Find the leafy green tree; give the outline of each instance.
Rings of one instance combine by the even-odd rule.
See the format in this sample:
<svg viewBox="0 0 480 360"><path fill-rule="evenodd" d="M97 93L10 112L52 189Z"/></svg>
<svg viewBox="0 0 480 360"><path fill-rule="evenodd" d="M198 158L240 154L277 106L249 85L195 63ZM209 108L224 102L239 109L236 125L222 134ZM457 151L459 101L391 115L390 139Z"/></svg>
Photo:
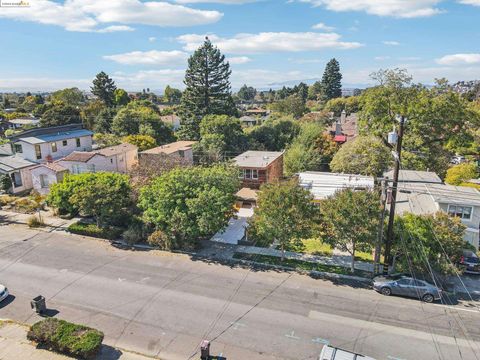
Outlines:
<svg viewBox="0 0 480 360"><path fill-rule="evenodd" d="M380 85L365 90L361 96L361 102L360 123L362 132L378 136L386 143L387 134L391 131L393 125L398 123L396 119L397 114L404 115L407 119L404 136L402 156L402 167L416 170L432 170L443 176L448 166L448 146L455 147L457 143L465 146L465 140L473 141L472 132L480 126L480 114L473 109L469 103L458 94L450 90L445 84L430 89L424 86L412 84L412 79L405 70L395 69L393 70L382 70L371 75Z"/></svg>
<svg viewBox="0 0 480 360"><path fill-rule="evenodd" d="M308 99L313 100L319 100L323 98L323 89L322 82L320 81L316 81L314 84L309 87L308 92Z"/></svg>
<svg viewBox="0 0 480 360"><path fill-rule="evenodd" d="M81 107L81 114L82 122L87 129L94 130L96 126L95 122L98 115L106 108L103 102L99 100L95 100L89 102Z"/></svg>
<svg viewBox="0 0 480 360"><path fill-rule="evenodd" d="M128 213L127 210L131 205L131 190L128 176L122 174L106 172L100 172L98 173L87 173L74 176L84 177L86 179L81 182L87 186L76 187L69 199L70 203L83 214L91 215L96 219L98 228L118 224L120 220L124 219Z"/></svg>
<svg viewBox="0 0 480 360"><path fill-rule="evenodd" d="M351 272L354 272L355 267L355 255L357 250L370 251L377 237L380 209L379 195L375 192L369 191L355 191L351 189L347 189L337 192L332 196L320 202L321 226L325 239L324 241L341 250L348 252L351 256Z"/></svg>
<svg viewBox="0 0 480 360"><path fill-rule="evenodd" d="M113 120L111 129L113 133L119 136L136 135L148 135L153 137L159 145L170 142L174 139L172 128L162 121L158 112L147 103L133 101L119 111Z"/></svg>
<svg viewBox="0 0 480 360"><path fill-rule="evenodd" d="M340 116L343 110L345 110L347 114L357 113L360 108L360 96L352 96L345 98L340 97L329 100L325 105L324 111L325 110L330 112L334 112L335 116Z"/></svg>
<svg viewBox="0 0 480 360"><path fill-rule="evenodd" d="M171 87L167 85L164 91L164 95L165 101L166 101L171 104L179 104L181 100L182 96L182 91L178 89Z"/></svg>
<svg viewBox="0 0 480 360"><path fill-rule="evenodd" d="M59 125L74 124L82 123L80 111L77 107L66 105L62 103L58 103L49 108L43 115L40 121L40 125L44 127L59 126Z"/></svg>
<svg viewBox="0 0 480 360"><path fill-rule="evenodd" d="M148 135L129 135L123 138L124 142L132 144L138 147L138 151L144 151L150 149L151 149L157 146L156 142L154 138Z"/></svg>
<svg viewBox="0 0 480 360"><path fill-rule="evenodd" d="M336 142L329 135L324 133L325 127L317 123L306 123L302 125L300 133L295 139L292 144L288 147L284 157L284 170L286 175L292 175L299 172L306 171L314 171L327 170L330 162L338 149Z"/></svg>
<svg viewBox="0 0 480 360"><path fill-rule="evenodd" d="M66 105L75 106L79 106L85 102L85 97L81 90L75 87L73 88L66 88L62 90L55 91L51 96L52 102L58 102L62 103Z"/></svg>
<svg viewBox="0 0 480 360"><path fill-rule="evenodd" d="M238 173L236 169L221 166L213 167L197 167L176 169L160 176L142 190L139 201L139 206L143 211L144 220L158 230L164 231L172 240L172 248L190 249L194 247L200 238L212 235L226 226L229 219L234 213L235 194L239 186Z"/></svg>
<svg viewBox="0 0 480 360"><path fill-rule="evenodd" d="M10 176L6 174L0 174L0 190L2 190L6 192L9 191L12 186L12 182Z"/></svg>
<svg viewBox="0 0 480 360"><path fill-rule="evenodd" d="M199 140L199 123L204 116L212 114L224 115L236 115L237 111L231 95L231 87L229 78L231 74L229 63L225 61L225 56L221 54L220 50L212 44L207 37L205 42L199 47L189 59L184 82L185 82L186 88L183 94L181 104L181 115L183 122L182 127L179 132L180 137L186 139L195 140Z"/></svg>
<svg viewBox="0 0 480 360"><path fill-rule="evenodd" d="M243 152L247 146L247 138L243 131L239 119L225 115L208 115L201 120L200 127L200 133L202 140L207 136L215 134L220 137L222 141L225 145L221 150L231 154Z"/></svg>
<svg viewBox="0 0 480 360"><path fill-rule="evenodd" d="M307 109L303 100L300 96L296 95L291 95L286 98L273 103L270 106L273 111L283 114L287 115L291 115L297 119L303 116L307 111Z"/></svg>
<svg viewBox="0 0 480 360"><path fill-rule="evenodd" d="M340 71L340 67L338 61L335 59L331 59L327 64L321 81L324 99L328 100L340 97L342 96L341 90L342 84L341 86L342 75Z"/></svg>
<svg viewBox="0 0 480 360"><path fill-rule="evenodd" d="M49 194L46 200L47 204L52 207L56 209L60 215L76 215L79 210L77 206L70 200L76 188L83 188L88 186L88 182L90 178L83 176L78 176L67 174L62 181L51 185Z"/></svg>
<svg viewBox="0 0 480 360"><path fill-rule="evenodd" d="M257 93L256 89L252 87L250 87L245 84L239 90L237 94L238 98L244 101L253 101Z"/></svg>
<svg viewBox="0 0 480 360"><path fill-rule="evenodd" d="M266 184L262 185L258 197L257 206L254 211L254 215L250 220L249 234L262 245L266 246L274 242L278 242L282 250L282 261L283 259L285 250L293 243L309 237L312 233L315 216L317 212L312 196L309 191L299 186L295 179L284 182Z"/></svg>
<svg viewBox="0 0 480 360"><path fill-rule="evenodd" d="M462 164L456 165L447 170L447 174L445 180L446 184L456 185L460 185L465 182L472 179L476 179L479 175L479 173L477 165L473 163L464 163Z"/></svg>
<svg viewBox="0 0 480 360"><path fill-rule="evenodd" d="M116 135L107 133L95 133L93 137L93 141L97 144L99 148L111 147L122 143L122 138Z"/></svg>
<svg viewBox="0 0 480 360"><path fill-rule="evenodd" d="M399 267L400 271L413 272L428 274L430 270L427 263L431 266L432 270L441 274L454 274L456 271L454 264L458 262L462 253L462 249L471 247L464 241L464 236L466 227L459 218L452 217L442 211L435 214L423 215L406 214L401 217L397 217L395 225L396 229L395 233L396 235L394 249Z"/></svg>
<svg viewBox="0 0 480 360"><path fill-rule="evenodd" d="M260 126L253 127L246 130L249 138L249 148L253 150L280 151L284 150L293 140L299 134L300 128L298 122L288 117L282 117L280 118L266 121Z"/></svg>
<svg viewBox="0 0 480 360"><path fill-rule="evenodd" d="M39 103L39 98L35 96L30 95L25 98L21 105L21 107L24 111L28 112L32 112Z"/></svg>
<svg viewBox="0 0 480 360"><path fill-rule="evenodd" d="M373 176L380 176L383 172L387 170L392 163L393 159L389 148L384 145L381 140L372 136L360 136L348 142L342 146L334 156L330 164L331 170L335 172Z"/></svg>
<svg viewBox="0 0 480 360"><path fill-rule="evenodd" d="M113 80L106 73L102 71L102 72L98 73L93 81L93 85L91 88L92 93L96 96L108 107L112 107L115 103L115 94L116 86Z"/></svg>
<svg viewBox="0 0 480 360"><path fill-rule="evenodd" d="M114 108L104 108L100 112L96 117L94 123L94 128L95 132L102 133L110 133L112 130L112 126L113 120L117 114L117 110Z"/></svg>
<svg viewBox="0 0 480 360"><path fill-rule="evenodd" d="M120 106L124 106L128 104L130 102L130 98L128 94L124 89L118 88L114 90L114 101L115 105Z"/></svg>

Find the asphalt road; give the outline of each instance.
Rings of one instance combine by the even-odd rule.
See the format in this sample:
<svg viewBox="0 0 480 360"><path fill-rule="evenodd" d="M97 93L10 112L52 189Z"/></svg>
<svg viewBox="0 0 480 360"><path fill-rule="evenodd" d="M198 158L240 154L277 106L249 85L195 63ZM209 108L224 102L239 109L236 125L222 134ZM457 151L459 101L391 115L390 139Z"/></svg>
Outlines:
<svg viewBox="0 0 480 360"><path fill-rule="evenodd" d="M338 284L301 275L270 271L258 271L193 260L187 256L152 252L129 251L117 249L102 241L58 232L37 232L20 225L0 226L0 283L7 285L13 296L0 306L0 317L31 323L39 319L30 309L29 300L39 294L46 296L51 315L98 328L104 332L107 344L165 359L198 359L198 346L202 339L212 339L212 352L233 359L317 359L325 342L380 359L445 359L480 359L480 312L474 304L459 304L453 307L446 307L440 304L423 304L416 300L383 296L354 284Z"/></svg>

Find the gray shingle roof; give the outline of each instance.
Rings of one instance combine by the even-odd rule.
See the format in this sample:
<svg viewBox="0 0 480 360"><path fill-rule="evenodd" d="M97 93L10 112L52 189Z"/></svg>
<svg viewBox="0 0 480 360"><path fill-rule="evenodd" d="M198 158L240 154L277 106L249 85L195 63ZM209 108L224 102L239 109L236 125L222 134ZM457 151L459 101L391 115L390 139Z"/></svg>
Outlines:
<svg viewBox="0 0 480 360"><path fill-rule="evenodd" d="M36 163L31 161L27 160L15 155L10 155L12 156L6 156L0 157L0 171L7 172L18 170L27 167L37 165Z"/></svg>

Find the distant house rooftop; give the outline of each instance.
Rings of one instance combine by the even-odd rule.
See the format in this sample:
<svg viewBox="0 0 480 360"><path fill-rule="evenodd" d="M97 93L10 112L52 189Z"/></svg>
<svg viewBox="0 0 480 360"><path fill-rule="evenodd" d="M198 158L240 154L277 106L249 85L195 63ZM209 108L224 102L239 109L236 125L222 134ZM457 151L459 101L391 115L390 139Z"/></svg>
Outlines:
<svg viewBox="0 0 480 360"><path fill-rule="evenodd" d="M439 176L435 173L426 171L408 170L399 170L399 182L424 183L436 183L441 184L443 183ZM393 170L384 173L385 178L393 179Z"/></svg>
<svg viewBox="0 0 480 360"><path fill-rule="evenodd" d="M78 137L85 136L90 136L94 133L90 131L83 128L82 124L71 124L67 125L51 127L38 128L26 130L15 134L8 138L13 142L20 140L32 144L37 144L56 141Z"/></svg>
<svg viewBox="0 0 480 360"><path fill-rule="evenodd" d="M358 175L321 172L304 172L298 174L299 182L300 186L310 191L316 200L324 199L335 194L335 192L345 189L363 190L368 189L372 189L374 186L374 179L373 177Z"/></svg>
<svg viewBox="0 0 480 360"><path fill-rule="evenodd" d="M63 158L62 161L81 162L88 162L93 156L98 155L108 157L120 154L137 149L137 146L127 143L122 143L122 144L97 150L96 151L86 152L75 151Z"/></svg>
<svg viewBox="0 0 480 360"><path fill-rule="evenodd" d="M37 166L32 168L32 169L40 167L48 168L56 173L68 171L69 170L56 162L50 162L52 163L47 163L41 164Z"/></svg>
<svg viewBox="0 0 480 360"><path fill-rule="evenodd" d="M15 119L9 120L8 122L12 124L24 126L22 125L37 125L40 121L39 119L35 118L17 118Z"/></svg>
<svg viewBox="0 0 480 360"><path fill-rule="evenodd" d="M283 155L283 152L254 151L248 151L234 158L236 165L240 167L263 168L267 167L276 160Z"/></svg>
<svg viewBox="0 0 480 360"><path fill-rule="evenodd" d="M164 154L169 155L179 151L183 151L191 149L191 147L197 142L193 141L179 141L172 143L153 148L145 151L141 152L141 154Z"/></svg>

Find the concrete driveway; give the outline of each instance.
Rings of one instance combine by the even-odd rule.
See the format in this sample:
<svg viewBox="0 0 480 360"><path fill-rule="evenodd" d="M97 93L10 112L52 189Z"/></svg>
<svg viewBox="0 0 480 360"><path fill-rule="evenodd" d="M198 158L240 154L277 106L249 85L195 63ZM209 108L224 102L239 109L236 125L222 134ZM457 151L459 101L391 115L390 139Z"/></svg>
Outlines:
<svg viewBox="0 0 480 360"><path fill-rule="evenodd" d="M248 226L248 219L253 216L253 209L249 209L241 208L238 212L236 217L231 219L230 220L226 229L215 234L211 239L211 241L230 244L237 245L239 240L241 240L244 236L246 227Z"/></svg>

